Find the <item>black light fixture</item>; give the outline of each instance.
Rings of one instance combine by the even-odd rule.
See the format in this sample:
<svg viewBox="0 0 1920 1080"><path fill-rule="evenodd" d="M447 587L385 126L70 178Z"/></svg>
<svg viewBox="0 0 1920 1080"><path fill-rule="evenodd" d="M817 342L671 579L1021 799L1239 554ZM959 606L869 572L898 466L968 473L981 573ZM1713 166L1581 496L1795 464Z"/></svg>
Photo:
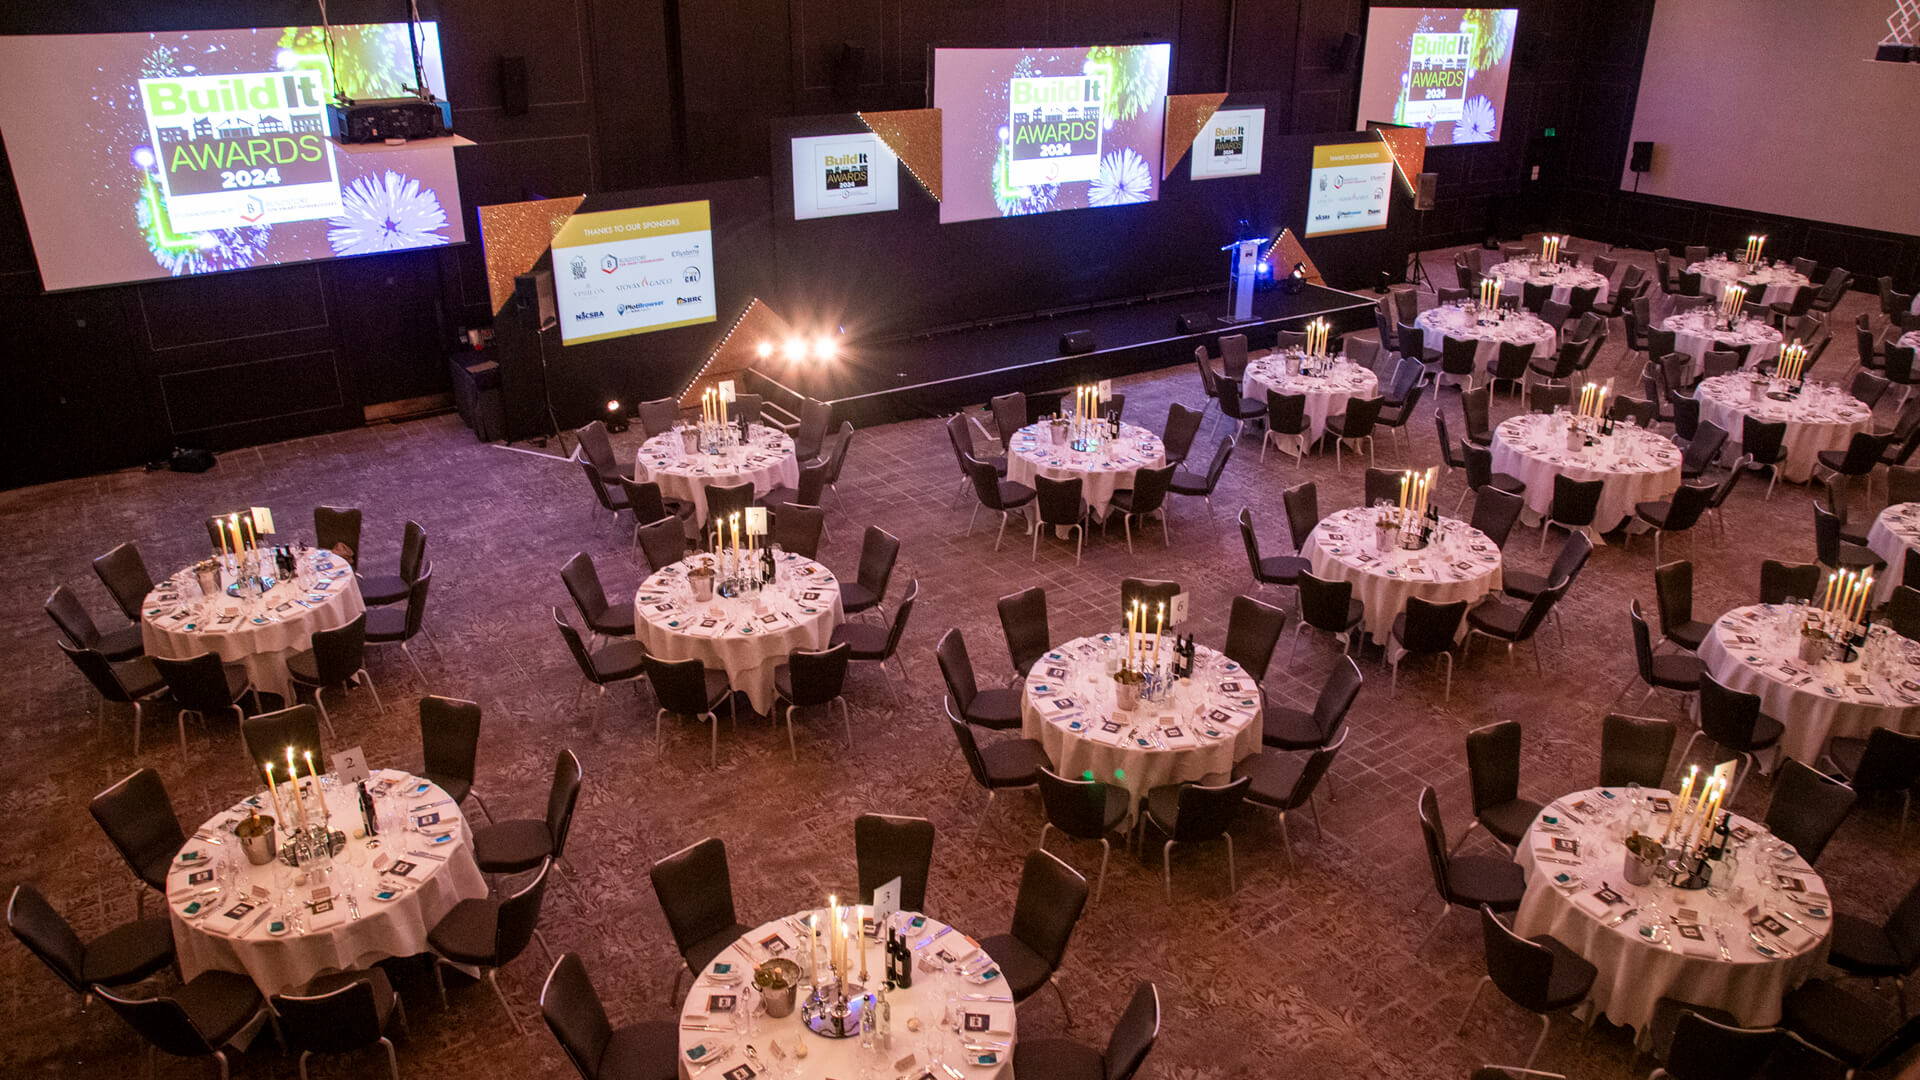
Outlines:
<svg viewBox="0 0 1920 1080"><path fill-rule="evenodd" d="M1285 294L1296 295L1300 293L1305 283L1306 273L1304 262L1297 262L1294 266L1282 284L1282 289Z"/></svg>
<svg viewBox="0 0 1920 1080"><path fill-rule="evenodd" d="M609 399L606 404L605 426L610 433L622 433L628 430L629 426L628 418L618 399Z"/></svg>

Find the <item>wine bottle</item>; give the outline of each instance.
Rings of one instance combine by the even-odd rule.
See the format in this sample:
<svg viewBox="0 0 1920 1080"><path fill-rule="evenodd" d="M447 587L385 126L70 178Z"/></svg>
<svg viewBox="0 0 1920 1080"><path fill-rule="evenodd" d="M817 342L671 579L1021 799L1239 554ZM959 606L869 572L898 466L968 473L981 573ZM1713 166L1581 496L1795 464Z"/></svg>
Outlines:
<svg viewBox="0 0 1920 1080"><path fill-rule="evenodd" d="M898 969L896 981L897 986L902 989L910 989L913 984L913 953L903 932L897 943L898 961Z"/></svg>
<svg viewBox="0 0 1920 1080"><path fill-rule="evenodd" d="M774 583L776 575L776 566L770 543L763 545L761 549L761 565L760 570L762 581L768 584Z"/></svg>
<svg viewBox="0 0 1920 1080"><path fill-rule="evenodd" d="M367 789L365 782L361 781L358 785L358 799L360 811L362 815L364 832L369 837L377 835L377 812L372 798Z"/></svg>

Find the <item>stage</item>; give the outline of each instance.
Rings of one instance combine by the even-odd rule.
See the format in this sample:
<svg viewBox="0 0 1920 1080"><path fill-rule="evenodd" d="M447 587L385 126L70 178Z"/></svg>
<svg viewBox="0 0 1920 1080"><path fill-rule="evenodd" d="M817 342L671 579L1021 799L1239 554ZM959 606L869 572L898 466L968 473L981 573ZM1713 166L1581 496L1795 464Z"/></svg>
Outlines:
<svg viewBox="0 0 1920 1080"><path fill-rule="evenodd" d="M802 395L832 403L835 418L861 426L914 417L942 415L1016 389L1038 396L1084 383L1191 362L1196 344L1218 356L1217 338L1234 333L1247 334L1251 349L1268 348L1280 330L1297 330L1313 319L1325 318L1335 335L1374 327L1375 296L1307 284L1294 296L1277 289L1255 295L1252 321L1230 325L1215 318L1229 309L1224 289L1047 312L889 340L847 345L831 364L787 366L779 360L749 370L745 387L797 416ZM1095 347L1091 352L1060 356L1060 336L1078 330L1091 331ZM1179 329L1181 315L1204 315L1207 321L1192 333Z"/></svg>

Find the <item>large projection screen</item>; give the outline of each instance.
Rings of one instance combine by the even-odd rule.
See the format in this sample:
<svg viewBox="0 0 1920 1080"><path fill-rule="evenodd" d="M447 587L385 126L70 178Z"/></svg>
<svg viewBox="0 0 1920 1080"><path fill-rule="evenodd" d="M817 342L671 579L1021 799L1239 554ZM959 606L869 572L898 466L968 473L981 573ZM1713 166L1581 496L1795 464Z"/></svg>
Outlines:
<svg viewBox="0 0 1920 1080"><path fill-rule="evenodd" d="M1172 51L1170 44L1052 48L935 48L932 101L942 112L943 223L1150 201L1159 198L1165 105Z"/></svg>
<svg viewBox="0 0 1920 1080"><path fill-rule="evenodd" d="M60 290L442 245L465 240L452 148L446 145L344 150L329 138L325 108L336 84L356 98L392 97L416 79L406 23L333 26L331 66L320 27L252 28L179 32L0 37L0 124L45 288ZM416 28L427 88L445 98L436 24Z"/></svg>
<svg viewBox="0 0 1920 1080"><path fill-rule="evenodd" d="M1517 9L1374 7L1369 12L1356 129L1364 129L1370 120L1426 128L1429 146L1499 141L1517 26Z"/></svg>

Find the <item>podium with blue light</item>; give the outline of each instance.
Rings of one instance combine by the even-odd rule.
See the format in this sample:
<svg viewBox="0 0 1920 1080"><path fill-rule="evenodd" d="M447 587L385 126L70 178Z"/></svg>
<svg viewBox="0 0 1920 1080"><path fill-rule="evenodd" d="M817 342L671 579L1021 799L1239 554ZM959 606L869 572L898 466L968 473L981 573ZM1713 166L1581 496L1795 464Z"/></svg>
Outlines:
<svg viewBox="0 0 1920 1080"><path fill-rule="evenodd" d="M1270 264L1261 258L1261 250L1272 242L1272 238L1263 236L1238 240L1221 246L1220 250L1229 253L1229 297L1231 304L1231 314L1218 317L1221 323L1229 325L1253 321L1252 311L1254 295L1260 278L1270 273Z"/></svg>

